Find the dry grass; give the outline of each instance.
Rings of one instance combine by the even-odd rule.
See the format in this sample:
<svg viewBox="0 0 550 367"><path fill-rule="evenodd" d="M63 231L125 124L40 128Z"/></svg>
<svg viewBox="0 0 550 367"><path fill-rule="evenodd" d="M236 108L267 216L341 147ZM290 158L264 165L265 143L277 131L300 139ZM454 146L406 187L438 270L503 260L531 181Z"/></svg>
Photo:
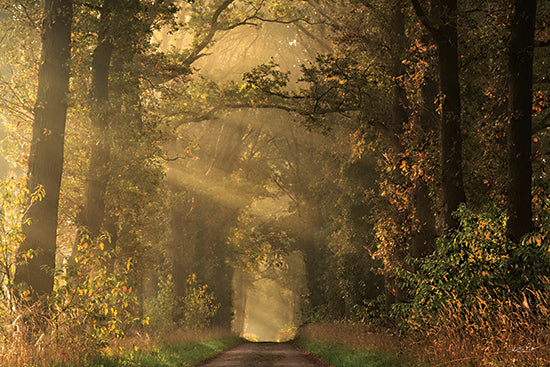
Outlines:
<svg viewBox="0 0 550 367"><path fill-rule="evenodd" d="M388 332L369 332L363 325L349 322L325 322L327 323L309 324L301 328L298 333L298 337L314 342L320 342L326 344L340 344L349 346L355 349L370 350L386 353L398 353L401 349L401 339L398 337Z"/></svg>
<svg viewBox="0 0 550 367"><path fill-rule="evenodd" d="M425 338L422 342L416 344L416 349L422 351L418 357L430 364L446 366L550 366L550 300L547 292L537 291L521 295L516 301L491 299L486 293L474 296L469 304L465 305L455 300L447 302L438 315L433 315L434 319L429 330L424 330Z"/></svg>
<svg viewBox="0 0 550 367"><path fill-rule="evenodd" d="M413 336L401 338L390 333L370 333L361 324L333 322L307 325L299 330L299 337L310 342L317 342L327 344L339 344L357 349L397 354L420 366L434 366L471 367L484 366L505 367L550 366L550 298L547 291L540 290L520 295L517 301L493 299L486 293L473 296L467 305L456 300L448 301L437 315L431 315L425 324L431 326L420 330Z"/></svg>
<svg viewBox="0 0 550 367"><path fill-rule="evenodd" d="M104 349L105 353L116 352L122 350L127 350L138 349L144 351L148 351L160 346L184 344L190 342L200 342L206 340L212 340L221 338L228 335L228 330L221 328L210 328L208 329L201 328L197 329L180 329L164 330L161 332L149 333L150 330L140 331L136 331L122 338L113 339Z"/></svg>
<svg viewBox="0 0 550 367"><path fill-rule="evenodd" d="M0 313L0 359L0 367L18 367L82 366L87 365L101 354L108 355L116 355L124 351L135 350L148 351L160 347L220 338L229 334L221 329L208 329L186 330L177 329L154 332L151 328L139 330L128 331L124 337L118 339L111 335L108 339L98 340L93 338L91 325L82 323L70 315L59 313L55 315L42 313L34 309L27 309L22 312Z"/></svg>
<svg viewBox="0 0 550 367"><path fill-rule="evenodd" d="M74 365L81 365L85 363L87 357L93 354L92 346L84 337L84 330L66 325L53 327L51 321L42 317L31 316L26 311L6 323L6 319L2 320L3 324L0 328L0 367L31 366L49 366L62 363Z"/></svg>

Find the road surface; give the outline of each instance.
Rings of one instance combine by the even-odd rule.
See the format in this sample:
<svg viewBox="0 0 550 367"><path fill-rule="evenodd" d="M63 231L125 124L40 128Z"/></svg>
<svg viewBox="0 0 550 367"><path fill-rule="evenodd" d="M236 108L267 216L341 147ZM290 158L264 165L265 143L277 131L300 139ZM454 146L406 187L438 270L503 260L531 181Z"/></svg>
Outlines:
<svg viewBox="0 0 550 367"><path fill-rule="evenodd" d="M270 343L266 342L260 343L254 343L248 342L221 353L209 360L198 365L201 367L299 367L313 367L328 366L299 350L290 343Z"/></svg>

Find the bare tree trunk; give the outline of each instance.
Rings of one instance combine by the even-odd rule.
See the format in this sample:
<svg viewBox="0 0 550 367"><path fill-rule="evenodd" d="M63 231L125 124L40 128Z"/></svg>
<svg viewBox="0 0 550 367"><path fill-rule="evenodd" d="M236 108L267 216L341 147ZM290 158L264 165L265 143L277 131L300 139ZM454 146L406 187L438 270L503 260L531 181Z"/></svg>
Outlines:
<svg viewBox="0 0 550 367"><path fill-rule="evenodd" d="M69 78L70 43L72 16L72 0L45 0L44 17L42 28L42 47L37 96L29 161L28 180L27 185L30 192L41 186L46 193L42 200L34 203L28 213L29 223L23 226L23 233L25 237L20 250L21 254L32 250L35 254L27 263L16 267L15 284L27 283L38 295L49 294L53 291L55 262L59 193L63 168L64 144Z"/></svg>
<svg viewBox="0 0 550 367"><path fill-rule="evenodd" d="M113 47L109 32L112 8L111 1L104 0L100 14L100 28L98 34L98 43L94 51L92 63L91 104L91 119L92 125L95 130L90 158L88 176L86 184L85 200L85 206L82 217L82 225L88 229L91 238L97 237L100 233L105 217L105 193L109 177L110 149L109 132L111 112L109 97L109 73Z"/></svg>
<svg viewBox="0 0 550 367"><path fill-rule="evenodd" d="M441 12L440 17L441 23L439 35L436 40L439 52L439 66L440 90L442 99L441 114L441 169L443 193L443 218L446 228L458 228L458 223L452 214L466 199L463 184L462 155L461 116L461 108L458 55L457 14L457 0L441 0Z"/></svg>
<svg viewBox="0 0 550 367"><path fill-rule="evenodd" d="M532 101L534 36L536 13L536 0L515 0L511 23L511 36L509 50L509 62L510 82L508 140L508 212L507 235L510 240L517 242L526 234L533 230L532 210L531 206L532 198L531 188L532 184L531 150L532 118Z"/></svg>
<svg viewBox="0 0 550 367"><path fill-rule="evenodd" d="M417 14L431 34L438 48L441 103L441 128L440 132L441 168L443 199L443 218L444 226L449 229L457 228L459 223L453 216L453 212L457 210L461 203L466 201L463 183L462 153L461 116L461 107L459 73L457 21L457 0L433 0L430 16L426 15L418 0L411 0Z"/></svg>

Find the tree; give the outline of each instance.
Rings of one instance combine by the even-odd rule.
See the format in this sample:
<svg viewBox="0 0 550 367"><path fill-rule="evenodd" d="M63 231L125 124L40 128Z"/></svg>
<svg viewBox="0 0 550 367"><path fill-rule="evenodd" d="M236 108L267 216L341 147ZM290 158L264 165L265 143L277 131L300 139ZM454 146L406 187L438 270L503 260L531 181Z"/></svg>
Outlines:
<svg viewBox="0 0 550 367"><path fill-rule="evenodd" d="M104 197L109 175L110 147L107 136L111 116L109 100L109 72L114 46L111 38L113 38L111 22L112 12L116 2L105 0L101 6L97 41L97 45L93 53L92 68L91 93L91 121L94 128L98 130L95 143L92 144L89 167L88 179L86 183L86 201L82 216L82 223L88 230L92 238L98 237L104 220L105 204Z"/></svg>
<svg viewBox="0 0 550 367"><path fill-rule="evenodd" d="M443 197L443 219L445 227L450 229L458 227L458 223L452 213L458 208L460 204L466 201L463 182L462 157L461 113L458 48L457 15L457 0L434 0L431 4L431 10L429 16L424 10L418 0L411 0L416 13L433 38L438 48L438 62L441 103L441 117L440 140L441 156L441 173Z"/></svg>
<svg viewBox="0 0 550 367"><path fill-rule="evenodd" d="M38 295L50 294L53 290L54 278L58 209L60 187L63 168L64 139L69 81L69 67L72 14L72 0L46 0L44 7L44 16L42 26L42 47L37 96L34 113L33 132L29 158L28 179L28 188L31 193L40 187L44 190L44 197L30 208L28 214L29 222L22 228L25 239L20 247L23 254L32 251L32 256L27 263L21 265L16 269L15 280L17 284L25 283Z"/></svg>
<svg viewBox="0 0 550 367"><path fill-rule="evenodd" d="M510 75L509 98L508 153L508 208L507 237L513 241L518 241L533 229L531 201L532 174L531 159L533 80L533 65L534 37L536 13L536 0L516 0L513 5L513 9L510 27L511 33L509 48L509 71Z"/></svg>

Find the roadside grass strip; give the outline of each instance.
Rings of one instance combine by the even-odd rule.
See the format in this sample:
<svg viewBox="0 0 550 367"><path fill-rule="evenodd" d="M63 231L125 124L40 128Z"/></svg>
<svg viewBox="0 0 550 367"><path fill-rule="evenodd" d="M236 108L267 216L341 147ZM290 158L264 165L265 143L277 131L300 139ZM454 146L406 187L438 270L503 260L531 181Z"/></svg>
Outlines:
<svg viewBox="0 0 550 367"><path fill-rule="evenodd" d="M312 342L298 338L294 341L299 347L314 355L323 361L335 367L404 367L408 365L401 360L398 355L389 353L349 347L340 343L325 343L316 341Z"/></svg>
<svg viewBox="0 0 550 367"><path fill-rule="evenodd" d="M177 367L194 366L200 362L212 357L220 352L230 348L239 343L242 339L232 336L226 336L215 340L195 341L191 341L183 343L163 346L149 350L139 350L141 349L127 351L114 355L105 355L97 358L86 367Z"/></svg>

